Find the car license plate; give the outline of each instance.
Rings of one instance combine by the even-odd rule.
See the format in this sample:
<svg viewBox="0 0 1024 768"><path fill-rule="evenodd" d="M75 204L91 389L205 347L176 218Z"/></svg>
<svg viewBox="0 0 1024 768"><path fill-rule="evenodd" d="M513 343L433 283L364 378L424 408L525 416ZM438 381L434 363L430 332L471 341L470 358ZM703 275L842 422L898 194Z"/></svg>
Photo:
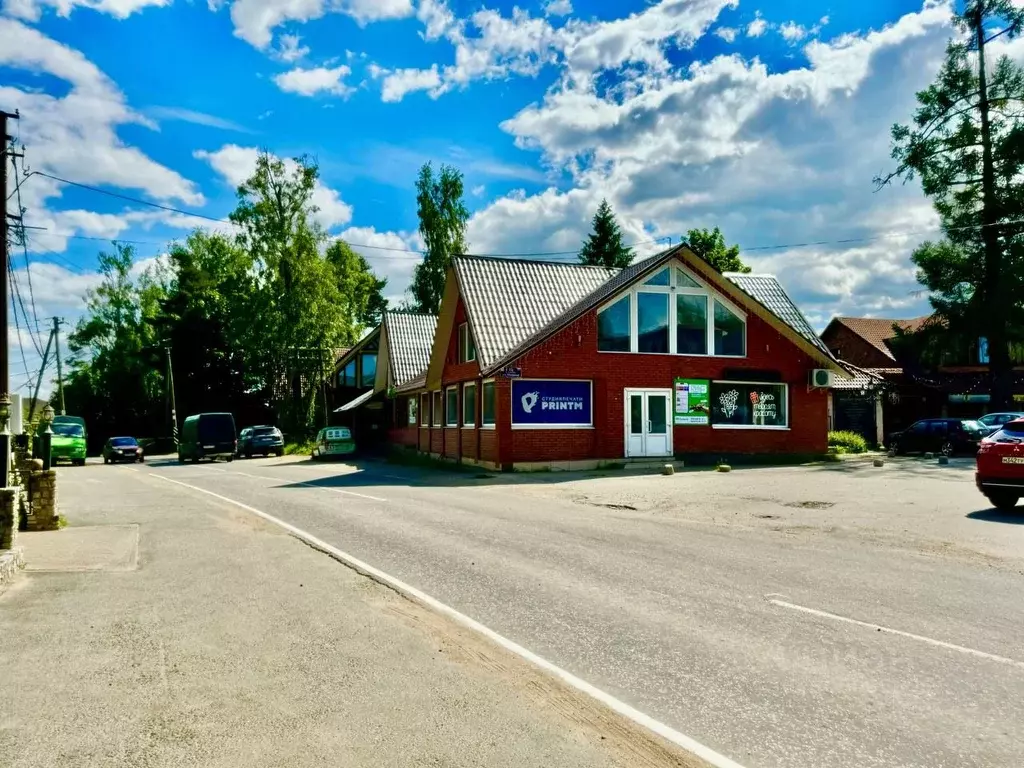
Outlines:
<svg viewBox="0 0 1024 768"><path fill-rule="evenodd" d="M1024 457L1015 456L1011 457L1009 456L1005 456L1001 458L1003 464L1024 464Z"/></svg>

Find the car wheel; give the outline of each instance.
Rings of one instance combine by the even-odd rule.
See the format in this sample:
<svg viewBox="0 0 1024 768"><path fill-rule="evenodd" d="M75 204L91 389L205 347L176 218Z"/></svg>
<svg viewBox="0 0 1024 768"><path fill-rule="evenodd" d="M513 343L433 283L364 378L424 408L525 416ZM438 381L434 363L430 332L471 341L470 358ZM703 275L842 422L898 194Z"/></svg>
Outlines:
<svg viewBox="0 0 1024 768"><path fill-rule="evenodd" d="M183 456L179 454L177 458L179 464L184 464L185 460L184 456Z"/></svg>
<svg viewBox="0 0 1024 768"><path fill-rule="evenodd" d="M283 456L283 449L278 449L275 453L276 457L280 457L279 458Z"/></svg>
<svg viewBox="0 0 1024 768"><path fill-rule="evenodd" d="M234 459L234 457L235 456L231 455L227 457L227 462L231 463Z"/></svg>
<svg viewBox="0 0 1024 768"><path fill-rule="evenodd" d="M251 459L252 457L252 453L248 451L246 451L245 454L244 453L246 459Z"/></svg>
<svg viewBox="0 0 1024 768"><path fill-rule="evenodd" d="M890 450L893 456L900 456L901 452L898 442L893 442L890 448Z"/></svg>
<svg viewBox="0 0 1024 768"><path fill-rule="evenodd" d="M948 457L952 457L955 452L955 448L953 442L946 440L940 447L940 452L943 456Z"/></svg>
<svg viewBox="0 0 1024 768"><path fill-rule="evenodd" d="M103 460L105 465L109 465L110 463L110 459L106 457L104 457Z"/></svg>
<svg viewBox="0 0 1024 768"><path fill-rule="evenodd" d="M139 457L138 460L139 463L143 463L145 462L145 458L143 457Z"/></svg>
<svg viewBox="0 0 1024 768"><path fill-rule="evenodd" d="M993 506L1002 511L1010 511L1015 508L1019 499L1018 495L1009 491L992 491L985 494Z"/></svg>

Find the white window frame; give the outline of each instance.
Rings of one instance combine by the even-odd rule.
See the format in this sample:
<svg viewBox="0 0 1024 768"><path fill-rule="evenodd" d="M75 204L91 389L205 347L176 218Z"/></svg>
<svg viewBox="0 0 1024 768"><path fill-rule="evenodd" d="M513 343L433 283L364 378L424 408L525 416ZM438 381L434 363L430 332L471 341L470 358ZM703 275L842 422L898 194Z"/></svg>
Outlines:
<svg viewBox="0 0 1024 768"><path fill-rule="evenodd" d="M480 393L480 413L481 429L496 429L497 407L497 395L496 380L492 378L482 381ZM487 388L490 384L494 397L494 422L486 423L484 413L484 393Z"/></svg>
<svg viewBox="0 0 1024 768"><path fill-rule="evenodd" d="M460 419L460 408L461 404L459 400L459 389L458 385L452 385L445 388L443 401L444 403L444 423L446 428L458 428ZM452 419L452 415L448 413L449 397L450 392L455 392L454 422Z"/></svg>
<svg viewBox="0 0 1024 768"><path fill-rule="evenodd" d="M430 427L430 421L431 393L426 392L419 395L419 427Z"/></svg>
<svg viewBox="0 0 1024 768"><path fill-rule="evenodd" d="M459 325L459 363L475 362L477 358L475 342L472 349L473 356L469 357L470 348L469 343L472 337L468 322L464 322Z"/></svg>
<svg viewBox="0 0 1024 768"><path fill-rule="evenodd" d="M460 410L462 418L462 428L467 429L472 429L476 427L476 408L478 404L476 399L477 391L476 382L467 382L462 385L462 396L460 404ZM469 389L474 390L474 412L472 415L472 421L467 422L465 419L466 393Z"/></svg>
<svg viewBox="0 0 1024 768"><path fill-rule="evenodd" d="M431 425L435 428L442 428L444 420L444 411L445 403L443 390L435 390L431 393L432 405ZM441 407L435 407L439 405Z"/></svg>
<svg viewBox="0 0 1024 768"><path fill-rule="evenodd" d="M631 354L670 355L684 357L743 359L747 357L747 333L749 322L748 314L681 263L673 260L651 274L648 279L666 268L670 269L670 284L666 286L656 286L639 283L617 294L597 308L598 315L624 298L629 297L630 351L597 350L604 354ZM668 296L669 353L638 352L638 293L654 293ZM706 354L677 353L677 303L674 297L681 294L704 296L707 302L706 333ZM714 301L718 301L743 322L743 355L716 355L714 331ZM677 270L681 271L701 287L697 288L677 284Z"/></svg>
<svg viewBox="0 0 1024 768"><path fill-rule="evenodd" d="M752 386L767 386L784 388L786 395L786 402L785 425L756 425L734 424L714 424L713 419L714 405L712 403L709 414L709 423L713 429L734 430L788 431L791 429L791 388L787 382L775 382L711 379L709 383L709 400L711 392L711 387L716 384Z"/></svg>

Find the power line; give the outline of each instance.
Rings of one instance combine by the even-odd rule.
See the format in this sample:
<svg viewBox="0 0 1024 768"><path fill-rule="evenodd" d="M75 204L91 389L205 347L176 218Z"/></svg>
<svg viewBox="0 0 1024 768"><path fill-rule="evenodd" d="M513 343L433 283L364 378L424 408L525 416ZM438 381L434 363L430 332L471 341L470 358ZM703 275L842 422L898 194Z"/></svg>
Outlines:
<svg viewBox="0 0 1024 768"><path fill-rule="evenodd" d="M37 347L41 347L41 343L38 338L40 334L39 321L34 295L31 273L31 267L24 227L24 222L22 217L20 238L24 257L27 281L35 328L35 336L33 340ZM16 156L12 154L11 161L15 179L15 189L19 216L23 217L24 211L21 194L21 185L16 160Z"/></svg>

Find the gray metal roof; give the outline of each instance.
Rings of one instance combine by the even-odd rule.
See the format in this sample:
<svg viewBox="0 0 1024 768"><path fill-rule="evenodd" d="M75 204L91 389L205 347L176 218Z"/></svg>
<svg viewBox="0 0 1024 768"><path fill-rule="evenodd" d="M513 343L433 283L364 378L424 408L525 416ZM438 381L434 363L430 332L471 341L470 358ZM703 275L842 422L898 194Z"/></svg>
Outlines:
<svg viewBox="0 0 1024 768"><path fill-rule="evenodd" d="M599 289L617 275L618 270L574 264L458 255L453 262L475 339L481 369L485 370L507 357L508 353L564 315L576 304Z"/></svg>
<svg viewBox="0 0 1024 768"><path fill-rule="evenodd" d="M829 358L834 357L818 336L810 324L788 296L776 278L771 275L765 275L734 273L723 273L726 278L771 312Z"/></svg>
<svg viewBox="0 0 1024 768"><path fill-rule="evenodd" d="M640 275L662 261L669 255L669 251L665 251L637 262L621 270L590 267L582 267L586 269L599 270L607 275L603 281L592 290L562 312L524 338L513 347L508 349L499 359L489 361L489 365L499 364L512 359L536 344L568 322L584 314L591 309L601 304ZM582 265L570 265L574 269L580 269Z"/></svg>
<svg viewBox="0 0 1024 768"><path fill-rule="evenodd" d="M435 315L418 314L395 311L390 311L385 314L385 320L389 360L394 387L401 387L424 373L428 367L438 319Z"/></svg>

